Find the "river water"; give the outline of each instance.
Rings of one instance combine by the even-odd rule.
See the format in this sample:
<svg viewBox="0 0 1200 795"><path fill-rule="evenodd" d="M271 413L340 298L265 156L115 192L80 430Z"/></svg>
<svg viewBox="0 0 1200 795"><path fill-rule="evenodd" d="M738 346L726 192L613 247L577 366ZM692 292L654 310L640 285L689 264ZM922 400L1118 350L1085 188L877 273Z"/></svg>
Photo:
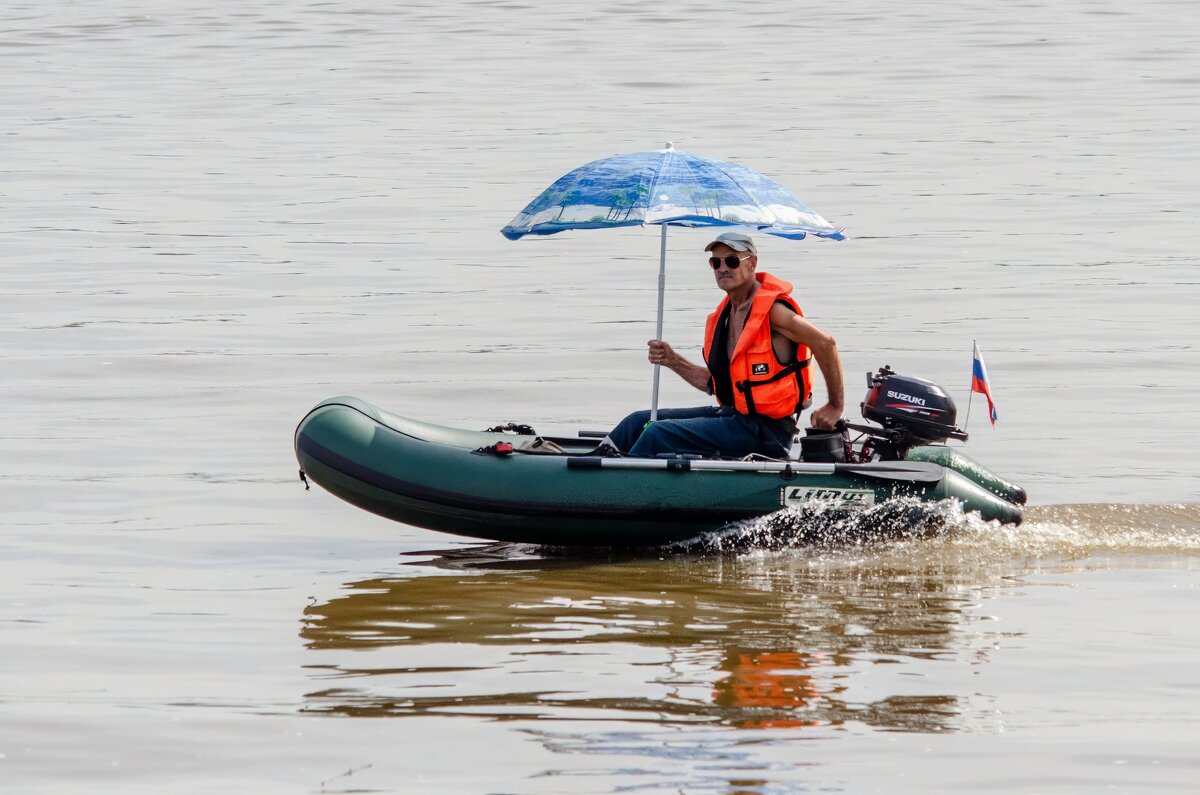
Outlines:
<svg viewBox="0 0 1200 795"><path fill-rule="evenodd" d="M804 7L791 3L289 3L8 3L0 14L0 369L8 414L0 438L0 790L6 792L986 792L1193 791L1200 772L1200 466L1200 427L1190 415L1199 386L1200 7L1191 2L864 3ZM884 363L947 386L965 415L972 338L985 350L1000 422L973 403L968 452L1032 494L1028 522L1004 529L944 510L942 532L918 542L766 548L713 536L683 550L582 555L477 542L389 523L297 483L290 432L309 406L333 394L354 394L397 412L468 428L521 420L547 433L606 426L650 398L643 342L653 336L658 230L609 230L508 243L497 230L556 176L589 159L663 146L738 161L778 179L848 233L847 242L761 240L762 267L794 282L806 314L839 338L853 419L864 373ZM704 232L671 231L665 337L695 359L704 317L719 296L703 259ZM695 403L685 384L665 379L664 405Z"/></svg>

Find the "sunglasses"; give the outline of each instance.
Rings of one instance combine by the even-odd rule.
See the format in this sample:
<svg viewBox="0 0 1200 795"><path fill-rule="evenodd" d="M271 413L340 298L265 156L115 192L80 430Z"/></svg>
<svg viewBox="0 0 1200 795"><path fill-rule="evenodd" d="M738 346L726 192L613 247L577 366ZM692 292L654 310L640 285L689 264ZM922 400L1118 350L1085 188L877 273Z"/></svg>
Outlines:
<svg viewBox="0 0 1200 795"><path fill-rule="evenodd" d="M729 255L723 258L719 257L710 257L708 261L714 271L719 269L723 263L729 269L734 270L738 268L742 261L739 256Z"/></svg>

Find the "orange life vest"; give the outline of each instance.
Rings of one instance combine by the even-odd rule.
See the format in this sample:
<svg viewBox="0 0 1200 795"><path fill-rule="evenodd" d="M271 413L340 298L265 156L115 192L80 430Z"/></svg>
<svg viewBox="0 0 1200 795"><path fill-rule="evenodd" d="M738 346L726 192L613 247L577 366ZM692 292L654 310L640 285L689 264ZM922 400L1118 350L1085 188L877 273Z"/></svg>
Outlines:
<svg viewBox="0 0 1200 795"><path fill-rule="evenodd" d="M798 345L794 362L780 362L773 346L769 314L775 301L781 301L802 316L802 311L790 294L792 285L766 272L759 272L754 275L759 283L747 320L729 360L729 375L733 388L733 406L739 413L779 418L791 416L807 405L811 399L810 351L807 346ZM727 338L718 326L730 303L728 294L707 319L703 355L715 378L714 366L720 367L725 358L724 352L719 352L714 363L713 349L718 337ZM718 402L725 403L718 393Z"/></svg>

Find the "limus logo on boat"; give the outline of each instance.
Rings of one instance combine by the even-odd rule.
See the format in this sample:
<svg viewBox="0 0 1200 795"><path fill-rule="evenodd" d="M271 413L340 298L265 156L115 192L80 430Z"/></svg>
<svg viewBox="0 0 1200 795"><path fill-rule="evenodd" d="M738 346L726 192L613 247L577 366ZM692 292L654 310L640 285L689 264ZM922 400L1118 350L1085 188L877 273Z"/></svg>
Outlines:
<svg viewBox="0 0 1200 795"><path fill-rule="evenodd" d="M927 405L925 399L889 390L887 392L887 397L908 402L915 405L923 406Z"/></svg>
<svg viewBox="0 0 1200 795"><path fill-rule="evenodd" d="M837 503L846 507L865 507L875 504L875 491L867 489L848 489L821 487L783 487L780 494L781 504L785 507L804 504L811 500L817 500Z"/></svg>

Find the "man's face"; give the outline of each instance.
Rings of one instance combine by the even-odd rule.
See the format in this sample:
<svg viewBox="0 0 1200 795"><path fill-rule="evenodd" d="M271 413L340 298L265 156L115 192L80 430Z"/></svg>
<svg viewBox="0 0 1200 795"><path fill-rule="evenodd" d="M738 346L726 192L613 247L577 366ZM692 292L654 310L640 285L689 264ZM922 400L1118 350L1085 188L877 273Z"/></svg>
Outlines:
<svg viewBox="0 0 1200 795"><path fill-rule="evenodd" d="M710 253L710 257L720 258L722 262L714 272L715 279L718 287L728 292L740 288L753 280L757 260L756 256L747 251L739 252L724 244L717 244ZM730 268L724 261L726 257L736 257L739 261L737 268Z"/></svg>

